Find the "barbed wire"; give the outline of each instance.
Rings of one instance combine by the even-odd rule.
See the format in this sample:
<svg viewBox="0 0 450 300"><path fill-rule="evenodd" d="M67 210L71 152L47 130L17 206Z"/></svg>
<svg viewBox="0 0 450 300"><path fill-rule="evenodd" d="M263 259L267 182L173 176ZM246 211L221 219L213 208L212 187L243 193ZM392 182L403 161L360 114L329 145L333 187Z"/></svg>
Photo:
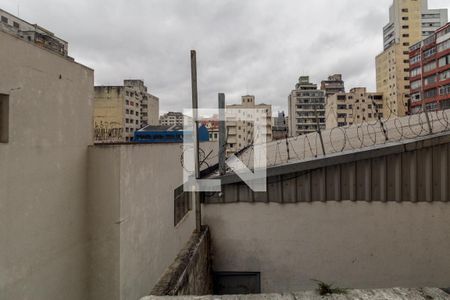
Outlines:
<svg viewBox="0 0 450 300"><path fill-rule="evenodd" d="M417 114L409 115L401 117L396 116L390 107L387 109L389 118L383 118L355 123L351 125L343 126L322 130L323 144L326 153L322 154L320 137L318 131L302 135L300 135L267 143L267 166L273 166L294 161L300 161L342 152L347 151L353 151L369 147L423 137L427 135L450 131L450 110L446 110L426 111L422 106ZM251 145L248 149L239 155L240 160L247 162L247 167L252 168L252 157L254 153L254 145ZM337 122L337 113L329 111L326 117L326 123L332 118ZM377 116L381 116L373 104L372 107Z"/></svg>
<svg viewBox="0 0 450 300"><path fill-rule="evenodd" d="M284 138L266 143L267 163L268 167L297 161L301 161L343 152L360 150L365 148L414 139L428 135L446 132L450 132L450 110L443 110L427 111L426 107L421 106L416 114L399 117L388 104L382 113L373 100L370 112L374 117L370 119L342 126L338 126L331 128L321 128L321 133L317 130L306 134L294 136L288 136ZM219 147L227 148L228 144L221 145L217 142L200 143L200 169L205 170L217 164L219 159ZM249 144L238 150L235 154L248 168L253 169L253 160L255 144ZM333 109L328 109L325 117L325 124L338 124L338 113ZM248 141L252 142L254 131L252 126L246 136ZM356 109L353 105L351 111L352 119L355 120ZM183 166L183 152L179 159ZM230 128L227 127L227 134Z"/></svg>

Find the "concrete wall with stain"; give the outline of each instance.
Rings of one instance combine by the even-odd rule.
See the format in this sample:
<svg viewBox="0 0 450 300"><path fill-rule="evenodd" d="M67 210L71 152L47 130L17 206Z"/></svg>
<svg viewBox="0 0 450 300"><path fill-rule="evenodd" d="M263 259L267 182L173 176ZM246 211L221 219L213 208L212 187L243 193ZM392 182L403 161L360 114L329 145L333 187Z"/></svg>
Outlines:
<svg viewBox="0 0 450 300"><path fill-rule="evenodd" d="M450 246L450 204L446 202L414 203L408 202L353 202L349 201L337 202L325 202L283 204L273 203L237 203L210 205L203 205L203 222L210 227L212 239L213 265L214 271L242 271L261 272L261 284L262 292L281 292L312 289L317 285L310 279L317 279L350 288L409 287L419 287L423 286L442 287L450 287L450 257L448 253Z"/></svg>
<svg viewBox="0 0 450 300"><path fill-rule="evenodd" d="M92 116L93 70L0 31L0 93L9 96L9 138L7 143L0 143L0 299L34 299L38 300L57 299L78 300L87 298L87 217L86 213L87 199L87 148L92 142Z"/></svg>
<svg viewBox="0 0 450 300"><path fill-rule="evenodd" d="M89 148L89 180L90 184L89 207L89 225L91 236L90 256L91 274L89 291L91 299L101 300L105 299L112 300L116 299L133 300L149 294L152 288L186 243L195 227L194 212L190 211L178 225L174 228L174 190L182 183L181 148L179 144L147 144L145 145L98 145Z"/></svg>
<svg viewBox="0 0 450 300"><path fill-rule="evenodd" d="M94 92L95 105L94 108L94 135L95 141L122 142L124 139L124 130L125 122L124 118L125 114L124 91L123 87L115 86L96 86Z"/></svg>

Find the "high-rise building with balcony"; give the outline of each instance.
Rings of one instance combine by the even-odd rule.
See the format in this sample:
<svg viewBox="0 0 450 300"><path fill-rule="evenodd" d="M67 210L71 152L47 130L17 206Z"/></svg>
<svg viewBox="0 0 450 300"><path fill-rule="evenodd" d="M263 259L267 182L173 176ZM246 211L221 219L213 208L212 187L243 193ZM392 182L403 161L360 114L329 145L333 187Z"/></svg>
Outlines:
<svg viewBox="0 0 450 300"><path fill-rule="evenodd" d="M385 104L384 103L385 116L388 117L392 115L399 116L405 115L408 110L408 104L410 96L409 75L409 47L432 33L438 28L446 23L448 19L448 14L447 9L428 9L428 0L394 0L389 12L389 23L383 29L383 43L384 51L376 57L376 66L377 92L383 92Z"/></svg>
<svg viewBox="0 0 450 300"><path fill-rule="evenodd" d="M340 127L367 122L373 121L378 119L378 117L383 117L383 93L368 93L365 87L359 87L357 88L352 88L349 93L338 93L328 97L326 108L326 129L331 129L336 127Z"/></svg>
<svg viewBox="0 0 450 300"><path fill-rule="evenodd" d="M328 99L328 97L337 93L345 93L345 87L343 79L341 74L334 74L329 76L327 80L322 80L320 89L325 91L325 95Z"/></svg>
<svg viewBox="0 0 450 300"><path fill-rule="evenodd" d="M300 76L299 81L289 96L288 103L289 101L289 132L290 136L297 136L317 131L319 129L325 129L325 91L317 89L317 84L311 83L309 80L309 76Z"/></svg>
<svg viewBox="0 0 450 300"><path fill-rule="evenodd" d="M410 112L414 114L422 111L424 103L426 109L430 111L450 108L450 23L448 23L440 28L434 33L425 39L417 43L410 47L410 66L410 83L411 89Z"/></svg>
<svg viewBox="0 0 450 300"><path fill-rule="evenodd" d="M253 122L245 120L239 120L236 118L226 116L227 148L226 153L229 155L235 153L252 144L253 144L255 131ZM252 111L244 112L247 109L253 109L264 110L266 114L266 142L272 141L272 106L265 104L255 104L255 96L248 95L242 96L242 100L241 104L227 105L226 110L232 110L239 116L251 117Z"/></svg>

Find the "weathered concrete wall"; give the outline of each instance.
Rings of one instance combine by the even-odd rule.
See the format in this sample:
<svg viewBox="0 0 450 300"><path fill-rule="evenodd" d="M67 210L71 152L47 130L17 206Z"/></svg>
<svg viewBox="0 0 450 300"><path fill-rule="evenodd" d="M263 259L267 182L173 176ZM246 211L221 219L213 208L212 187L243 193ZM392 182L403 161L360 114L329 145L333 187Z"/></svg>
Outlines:
<svg viewBox="0 0 450 300"><path fill-rule="evenodd" d="M413 289L401 288L394 288L392 289L360 290L349 290L344 294L334 294L322 296L316 291L291 292L279 294L236 295L212 296L203 296L199 297L195 296L180 296L176 297L164 296L150 296L140 299L143 300L258 300L262 299L267 300L359 300L363 299L396 300L428 300L432 299L437 300L442 300L449 299L449 295L440 289L436 288L417 288Z"/></svg>
<svg viewBox="0 0 450 300"><path fill-rule="evenodd" d="M157 144L135 145L99 146L90 147L89 181L90 185L89 206L91 238L91 268L90 293L91 299L109 299L134 300L149 294L152 288L189 239L195 226L193 210L174 228L174 191L182 182L182 168L180 163L181 149L180 144Z"/></svg>
<svg viewBox="0 0 450 300"><path fill-rule="evenodd" d="M87 228L86 224L87 186L87 148L92 142L92 113L93 71L83 66L0 31L0 93L9 95L9 143L0 143L0 299L63 299L73 300L86 299L87 281Z"/></svg>
<svg viewBox="0 0 450 300"><path fill-rule="evenodd" d="M200 233L194 232L186 246L180 252L175 260L166 271L162 277L155 286L150 294L159 296L170 295L207 295L212 294L213 286L211 267L210 242L210 232L208 227L205 225Z"/></svg>
<svg viewBox="0 0 450 300"><path fill-rule="evenodd" d="M450 286L450 257L448 253L450 246L450 204L443 202L419 203L403 202L405 203L355 202L319 202L288 204L266 203L234 203L203 206L204 224L208 225L211 230L213 252L213 270L218 271L244 271L261 272L261 287L263 292L280 292L313 289L316 284L310 279L317 279L350 288L372 288L402 286L407 287L418 287L423 286L446 287Z"/></svg>

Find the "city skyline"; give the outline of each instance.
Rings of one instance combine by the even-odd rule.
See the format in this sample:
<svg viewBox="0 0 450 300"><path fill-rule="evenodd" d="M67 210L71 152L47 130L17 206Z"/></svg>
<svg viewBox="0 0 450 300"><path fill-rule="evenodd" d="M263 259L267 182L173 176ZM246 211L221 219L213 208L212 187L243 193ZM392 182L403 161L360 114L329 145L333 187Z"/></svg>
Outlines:
<svg viewBox="0 0 450 300"><path fill-rule="evenodd" d="M47 0L36 3L32 1L10 1L0 0L0 7L14 14L19 13L20 17L49 29L69 43L69 55L77 58L79 62L95 69L95 83L101 85L119 85L124 78L143 79L148 85L151 92L159 97L161 113L181 110L191 105L189 58L189 49L196 49L198 53L199 99L202 107L217 107L217 92L226 92L227 104L239 103L241 95L253 94L262 102L273 105L273 112L287 110L287 98L300 75L309 75L312 82L317 83L335 73L342 73L348 88L364 86L370 91L375 91L375 57L382 49L382 27L387 23L389 15L388 7L392 4L392 0L366 2L351 0L336 2L331 0L291 2L273 6L273 1L260 1L256 4L229 1L205 7L199 2L183 1L174 1L170 3L140 2L129 4L123 1L94 2L80 1L69 3ZM429 0L429 8L450 8L447 1ZM79 15L83 15L83 22L76 22ZM76 24L68 22L72 18Z"/></svg>

